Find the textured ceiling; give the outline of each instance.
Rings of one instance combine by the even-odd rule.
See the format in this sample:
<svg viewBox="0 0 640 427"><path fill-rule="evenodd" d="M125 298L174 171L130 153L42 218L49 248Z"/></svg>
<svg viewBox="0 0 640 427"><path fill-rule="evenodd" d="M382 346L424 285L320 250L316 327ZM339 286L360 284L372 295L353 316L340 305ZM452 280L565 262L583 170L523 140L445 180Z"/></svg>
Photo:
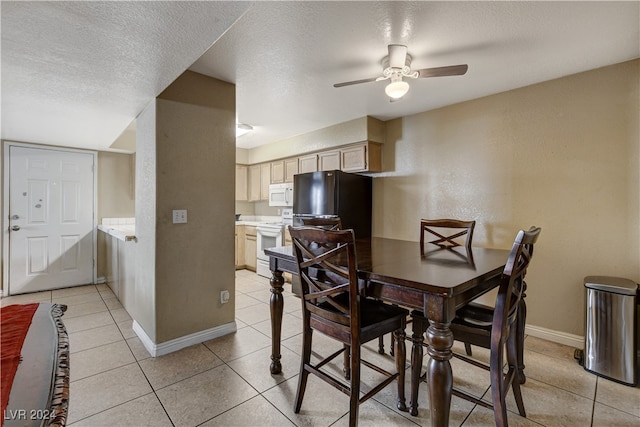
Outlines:
<svg viewBox="0 0 640 427"><path fill-rule="evenodd" d="M640 2L613 2L160 2L2 2L2 139L102 149L109 147L146 105L186 68L237 84L237 121L254 125L254 132L236 139L239 147L249 148L367 115L387 120L640 57ZM413 69L468 63L467 75L414 80L403 101L391 103L384 94L385 82L373 82L335 89L333 83L379 76L388 43L408 44Z"/></svg>

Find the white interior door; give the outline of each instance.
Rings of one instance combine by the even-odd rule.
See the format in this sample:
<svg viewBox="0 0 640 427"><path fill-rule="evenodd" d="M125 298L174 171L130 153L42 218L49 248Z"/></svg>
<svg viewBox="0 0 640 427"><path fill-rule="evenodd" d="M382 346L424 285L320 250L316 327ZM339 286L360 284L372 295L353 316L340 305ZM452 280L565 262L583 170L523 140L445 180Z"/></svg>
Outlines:
<svg viewBox="0 0 640 427"><path fill-rule="evenodd" d="M94 257L94 170L95 154L79 152L17 146L9 146L9 294L15 294L67 287L76 285L93 283Z"/></svg>

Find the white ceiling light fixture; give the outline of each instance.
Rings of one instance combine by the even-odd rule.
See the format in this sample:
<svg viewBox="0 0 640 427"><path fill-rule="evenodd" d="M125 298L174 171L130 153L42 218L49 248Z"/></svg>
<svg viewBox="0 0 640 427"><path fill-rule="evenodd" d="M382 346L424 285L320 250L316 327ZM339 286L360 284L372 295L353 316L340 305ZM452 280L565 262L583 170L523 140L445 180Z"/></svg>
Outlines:
<svg viewBox="0 0 640 427"><path fill-rule="evenodd" d="M398 99L404 96L408 92L409 88L409 82L403 81L401 73L394 73L391 77L391 82L385 88L385 92L390 98L394 99Z"/></svg>
<svg viewBox="0 0 640 427"><path fill-rule="evenodd" d="M236 137L240 137L240 136L244 135L253 130L253 126L246 124L237 124L236 129Z"/></svg>

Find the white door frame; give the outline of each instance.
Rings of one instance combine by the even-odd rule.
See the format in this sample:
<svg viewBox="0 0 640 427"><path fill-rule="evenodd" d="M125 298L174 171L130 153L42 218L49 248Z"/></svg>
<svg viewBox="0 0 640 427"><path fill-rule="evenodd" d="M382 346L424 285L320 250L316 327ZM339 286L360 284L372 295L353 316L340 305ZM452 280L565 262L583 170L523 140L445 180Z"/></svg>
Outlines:
<svg viewBox="0 0 640 427"><path fill-rule="evenodd" d="M97 283L97 176L98 172L97 151L68 148L64 147L32 144L8 141L4 141L3 172L3 189L2 230L3 247L2 256L2 295L7 296L10 290L9 283L10 254L9 237L9 228L8 228L10 209L9 202L10 182L10 173L9 169L10 161L10 146L19 147L50 150L55 151L72 152L92 155L94 160L93 183L93 196L92 252L93 265L92 270L92 279L94 284Z"/></svg>

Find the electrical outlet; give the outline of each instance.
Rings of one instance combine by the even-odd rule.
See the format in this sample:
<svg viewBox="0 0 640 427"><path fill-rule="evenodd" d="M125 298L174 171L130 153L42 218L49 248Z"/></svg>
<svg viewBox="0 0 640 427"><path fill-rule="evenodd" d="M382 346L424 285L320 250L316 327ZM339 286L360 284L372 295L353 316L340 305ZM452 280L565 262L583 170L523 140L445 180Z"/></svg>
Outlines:
<svg viewBox="0 0 640 427"><path fill-rule="evenodd" d="M171 221L175 224L180 223L187 223L187 210L174 210L172 211L173 215L173 221Z"/></svg>
<svg viewBox="0 0 640 427"><path fill-rule="evenodd" d="M230 295L228 290L222 290L220 294L221 304L225 304L225 303L229 302L230 296Z"/></svg>

